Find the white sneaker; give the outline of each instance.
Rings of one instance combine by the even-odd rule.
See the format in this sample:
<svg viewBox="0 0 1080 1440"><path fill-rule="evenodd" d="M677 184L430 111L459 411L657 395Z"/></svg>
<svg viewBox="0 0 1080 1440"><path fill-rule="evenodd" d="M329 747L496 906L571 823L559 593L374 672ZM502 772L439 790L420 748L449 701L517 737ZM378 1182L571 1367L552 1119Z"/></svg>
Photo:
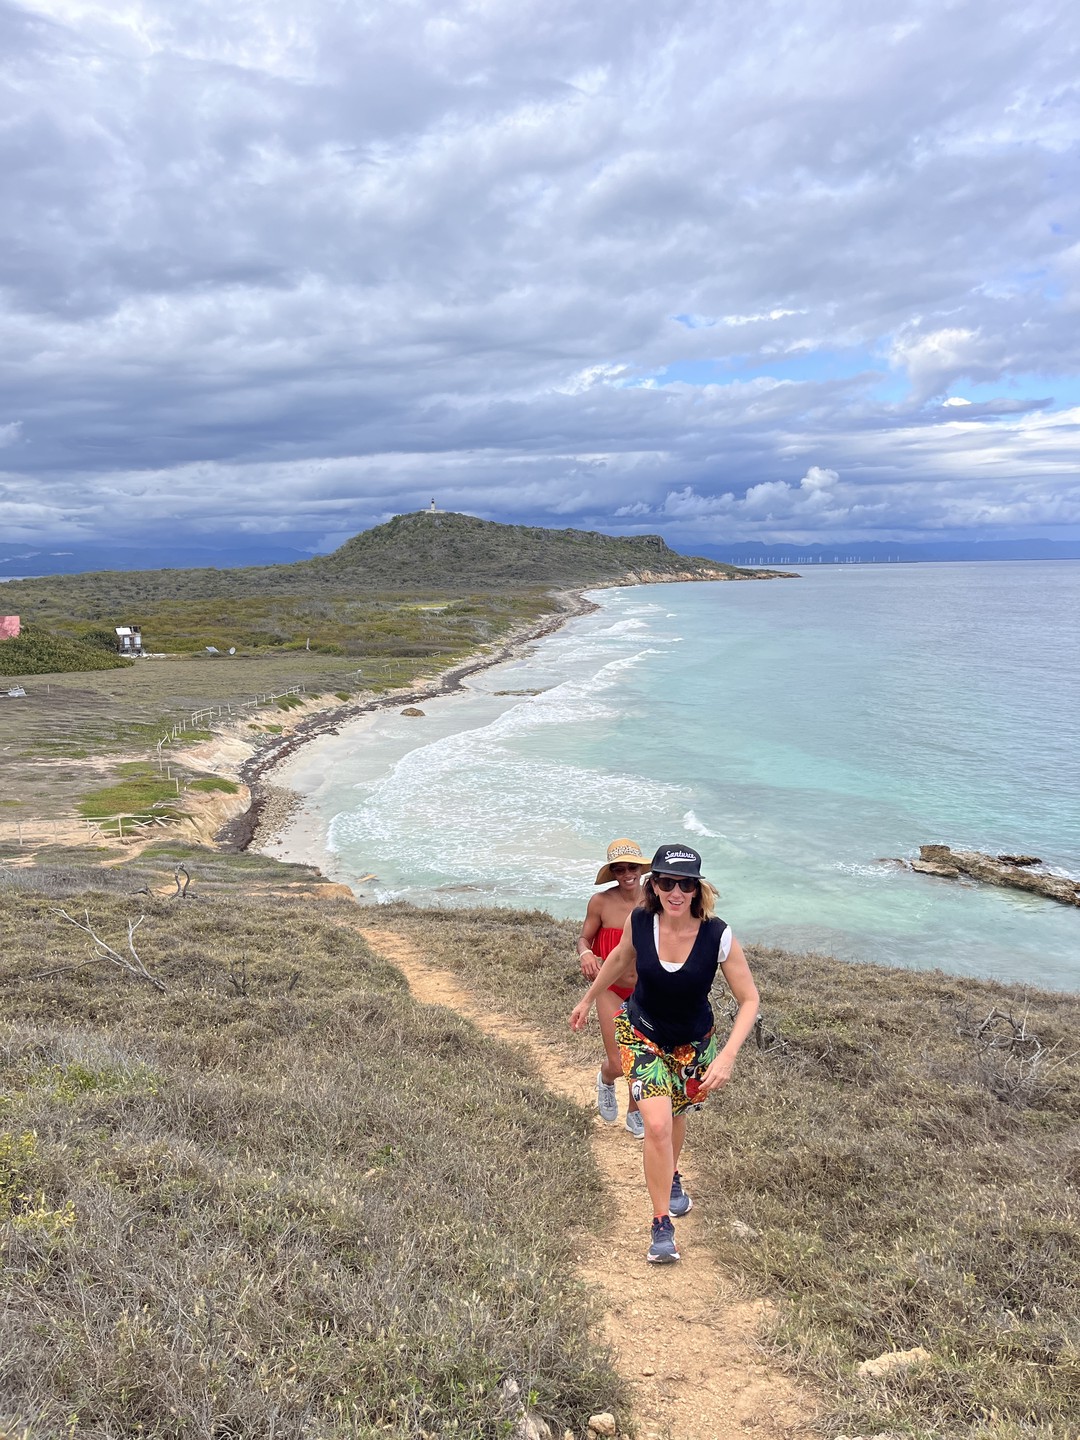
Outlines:
<svg viewBox="0 0 1080 1440"><path fill-rule="evenodd" d="M602 1069L597 1072L597 1102L599 1114L603 1120L609 1123L617 1122L619 1112L618 1103L614 1082L609 1083L604 1081Z"/></svg>
<svg viewBox="0 0 1080 1440"><path fill-rule="evenodd" d="M625 1121L625 1129L635 1138L640 1140L644 1139L645 1130L643 1120L639 1111L628 1111Z"/></svg>

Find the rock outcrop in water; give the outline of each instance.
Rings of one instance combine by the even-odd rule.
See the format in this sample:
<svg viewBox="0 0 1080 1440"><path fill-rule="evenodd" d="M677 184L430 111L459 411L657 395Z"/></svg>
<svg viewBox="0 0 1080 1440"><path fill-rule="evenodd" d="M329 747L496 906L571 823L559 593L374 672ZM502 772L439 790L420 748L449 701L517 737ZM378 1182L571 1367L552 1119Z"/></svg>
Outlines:
<svg viewBox="0 0 1080 1440"><path fill-rule="evenodd" d="M1030 891L1062 903L1080 907L1080 882L1050 873L1043 868L1040 858L1028 855L1007 855L992 856L978 852L955 850L944 844L921 845L919 858L909 862L911 869L919 873L946 878L967 877L984 883Z"/></svg>

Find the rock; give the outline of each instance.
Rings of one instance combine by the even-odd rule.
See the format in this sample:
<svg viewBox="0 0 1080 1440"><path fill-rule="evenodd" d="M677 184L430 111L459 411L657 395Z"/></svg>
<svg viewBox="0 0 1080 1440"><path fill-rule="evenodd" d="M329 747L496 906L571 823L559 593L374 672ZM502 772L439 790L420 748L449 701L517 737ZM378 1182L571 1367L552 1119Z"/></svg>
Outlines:
<svg viewBox="0 0 1080 1440"><path fill-rule="evenodd" d="M505 1411L512 1421L511 1440L553 1440L551 1429L541 1417L526 1409L522 1401L520 1385L513 1376L506 1376L498 1387L498 1394Z"/></svg>
<svg viewBox="0 0 1080 1440"><path fill-rule="evenodd" d="M955 867L938 862L919 859L910 862L910 868L917 873L932 875L944 878L959 878L961 871Z"/></svg>
<svg viewBox="0 0 1080 1440"><path fill-rule="evenodd" d="M531 1412L525 1411L519 1417L511 1433L512 1440L552 1440L552 1432L546 1422L540 1417Z"/></svg>
<svg viewBox="0 0 1080 1440"><path fill-rule="evenodd" d="M507 1376L501 1382L498 1388L499 1398L506 1409L516 1409L521 1404L521 1395L519 1383L511 1376Z"/></svg>
<svg viewBox="0 0 1080 1440"><path fill-rule="evenodd" d="M910 868L916 872L948 878L967 877L985 883L1033 892L1058 902L1080 907L1080 882L1033 867L1043 864L1037 857L1023 855L994 857L980 852L954 850L944 844L921 845L919 859L910 862Z"/></svg>
<svg viewBox="0 0 1080 1440"><path fill-rule="evenodd" d="M729 1223L728 1231L730 1238L737 1241L751 1241L760 1238L760 1232L747 1223L739 1219L735 1219Z"/></svg>
<svg viewBox="0 0 1080 1440"><path fill-rule="evenodd" d="M617 1432L616 1422L613 1415L609 1412L601 1412L589 1418L588 1428L594 1435L609 1436L615 1436Z"/></svg>
<svg viewBox="0 0 1080 1440"><path fill-rule="evenodd" d="M932 1358L929 1352L920 1345L909 1350L901 1351L887 1352L878 1357L861 1362L857 1367L857 1374L860 1378L877 1379L893 1373L904 1371L925 1363Z"/></svg>
<svg viewBox="0 0 1080 1440"><path fill-rule="evenodd" d="M410 706L402 710L400 714L407 717L424 717L425 713L420 707Z"/></svg>

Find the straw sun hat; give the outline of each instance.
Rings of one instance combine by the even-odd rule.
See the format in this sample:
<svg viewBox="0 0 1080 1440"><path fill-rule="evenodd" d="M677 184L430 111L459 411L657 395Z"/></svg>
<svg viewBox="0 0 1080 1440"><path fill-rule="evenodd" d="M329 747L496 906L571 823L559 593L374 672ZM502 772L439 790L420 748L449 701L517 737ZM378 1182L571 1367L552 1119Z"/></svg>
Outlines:
<svg viewBox="0 0 1080 1440"><path fill-rule="evenodd" d="M598 873L594 884L599 885L614 881L615 877L611 868L614 863L639 865L643 873L649 869L651 861L642 853L640 846L634 841L626 838L621 838L612 841L607 848L607 860Z"/></svg>

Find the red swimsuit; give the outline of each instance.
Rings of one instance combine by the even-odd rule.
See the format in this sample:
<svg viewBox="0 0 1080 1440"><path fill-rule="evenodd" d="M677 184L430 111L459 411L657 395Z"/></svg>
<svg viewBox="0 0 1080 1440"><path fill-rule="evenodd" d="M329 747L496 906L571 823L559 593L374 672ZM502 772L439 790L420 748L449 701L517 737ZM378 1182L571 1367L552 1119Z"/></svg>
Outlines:
<svg viewBox="0 0 1080 1440"><path fill-rule="evenodd" d="M622 938L623 929L614 927L601 927L594 938L590 947L595 955L602 961L608 957ZM612 985L608 988L615 993L620 999L625 1000L633 993L633 987L625 987L621 985Z"/></svg>

